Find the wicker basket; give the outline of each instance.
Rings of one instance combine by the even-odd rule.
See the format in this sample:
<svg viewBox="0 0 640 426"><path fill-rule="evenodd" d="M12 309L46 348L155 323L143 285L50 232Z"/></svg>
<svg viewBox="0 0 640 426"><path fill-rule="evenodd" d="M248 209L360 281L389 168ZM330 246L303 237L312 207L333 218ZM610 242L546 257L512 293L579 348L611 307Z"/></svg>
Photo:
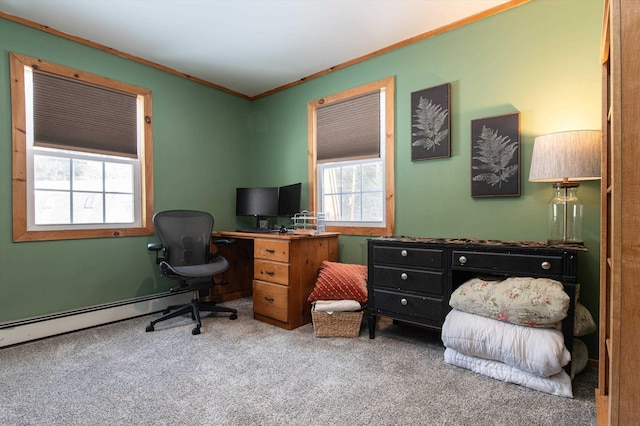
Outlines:
<svg viewBox="0 0 640 426"><path fill-rule="evenodd" d="M330 314L326 312L319 312L315 310L315 303L313 303L311 309L312 319L315 337L359 337L364 311L350 312L335 312Z"/></svg>

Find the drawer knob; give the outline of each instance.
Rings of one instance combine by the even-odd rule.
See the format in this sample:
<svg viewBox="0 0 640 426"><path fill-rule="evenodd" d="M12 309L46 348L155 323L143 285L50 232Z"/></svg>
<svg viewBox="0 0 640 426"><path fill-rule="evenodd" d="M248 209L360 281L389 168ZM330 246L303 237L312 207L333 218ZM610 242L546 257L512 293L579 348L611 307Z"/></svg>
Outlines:
<svg viewBox="0 0 640 426"><path fill-rule="evenodd" d="M402 298L400 302L403 306L406 306L408 302L406 298Z"/></svg>
<svg viewBox="0 0 640 426"><path fill-rule="evenodd" d="M551 267L551 263L547 261L543 261L541 265L542 269L547 270L549 270Z"/></svg>
<svg viewBox="0 0 640 426"><path fill-rule="evenodd" d="M408 279L408 275L407 274L403 272L401 275L401 279L403 280L407 280Z"/></svg>
<svg viewBox="0 0 640 426"><path fill-rule="evenodd" d="M467 260L466 256L460 256L459 259L460 264L464 264L468 261Z"/></svg>
<svg viewBox="0 0 640 426"><path fill-rule="evenodd" d="M275 274L275 272L273 271L264 271L264 273L270 276L274 276Z"/></svg>
<svg viewBox="0 0 640 426"><path fill-rule="evenodd" d="M272 253L271 254L275 253L275 250L273 249L266 249L264 250L268 253Z"/></svg>
<svg viewBox="0 0 640 426"><path fill-rule="evenodd" d="M270 298L265 296L264 298L267 302L272 303L274 302L274 298Z"/></svg>
<svg viewBox="0 0 640 426"><path fill-rule="evenodd" d="M401 256L403 257L407 257L408 253L406 250L402 250L401 252Z"/></svg>

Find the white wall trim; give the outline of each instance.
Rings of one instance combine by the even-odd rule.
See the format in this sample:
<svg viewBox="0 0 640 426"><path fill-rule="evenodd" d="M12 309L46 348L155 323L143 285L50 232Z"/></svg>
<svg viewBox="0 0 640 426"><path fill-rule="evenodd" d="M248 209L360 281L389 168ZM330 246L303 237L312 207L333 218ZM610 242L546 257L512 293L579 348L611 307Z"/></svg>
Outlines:
<svg viewBox="0 0 640 426"><path fill-rule="evenodd" d="M178 304L187 303L191 300L192 292L176 294L166 294L150 296L128 300L111 304L101 305L84 309L0 324L0 348L25 342L100 325L144 315L163 310L168 306Z"/></svg>

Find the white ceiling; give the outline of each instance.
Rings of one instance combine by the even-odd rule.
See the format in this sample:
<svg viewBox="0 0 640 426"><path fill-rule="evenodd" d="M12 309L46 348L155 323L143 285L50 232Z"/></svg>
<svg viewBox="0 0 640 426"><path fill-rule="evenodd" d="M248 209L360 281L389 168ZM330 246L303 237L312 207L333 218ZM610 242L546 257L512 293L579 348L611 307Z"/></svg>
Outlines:
<svg viewBox="0 0 640 426"><path fill-rule="evenodd" d="M172 69L250 97L263 93L455 22L510 1L506 0L0 0L0 11L94 42Z"/></svg>

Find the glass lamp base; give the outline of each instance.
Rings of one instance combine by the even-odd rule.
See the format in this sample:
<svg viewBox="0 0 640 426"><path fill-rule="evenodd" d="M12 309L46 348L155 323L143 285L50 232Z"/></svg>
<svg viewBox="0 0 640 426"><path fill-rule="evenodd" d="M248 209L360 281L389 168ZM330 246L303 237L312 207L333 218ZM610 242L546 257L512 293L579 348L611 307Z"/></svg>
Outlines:
<svg viewBox="0 0 640 426"><path fill-rule="evenodd" d="M549 244L582 244L583 204L576 194L580 183L574 182L562 182L553 184L554 192L554 197L550 200L548 210L548 220L549 225L548 240Z"/></svg>

